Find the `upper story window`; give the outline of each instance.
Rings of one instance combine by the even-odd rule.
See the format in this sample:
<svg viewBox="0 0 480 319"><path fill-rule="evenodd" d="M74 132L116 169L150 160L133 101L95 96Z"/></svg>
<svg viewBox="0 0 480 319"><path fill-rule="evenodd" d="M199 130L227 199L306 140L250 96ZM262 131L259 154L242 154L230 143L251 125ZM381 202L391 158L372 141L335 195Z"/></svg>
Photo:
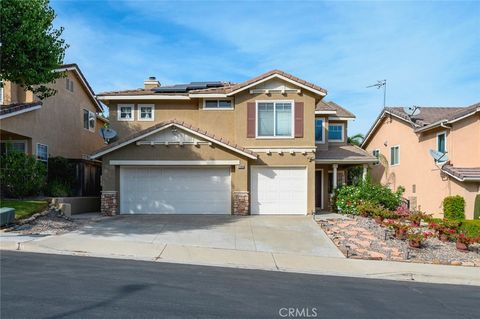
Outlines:
<svg viewBox="0 0 480 319"><path fill-rule="evenodd" d="M74 84L73 80L72 80L67 77L66 80L66 89L71 92L75 91L74 90Z"/></svg>
<svg viewBox="0 0 480 319"><path fill-rule="evenodd" d="M377 158L377 162L375 163L374 164L374 165L378 165L379 163L380 151L379 149L375 149L372 151L372 155Z"/></svg>
<svg viewBox="0 0 480 319"><path fill-rule="evenodd" d="M437 151L442 153L446 153L447 149L446 144L446 132L442 132L437 134Z"/></svg>
<svg viewBox="0 0 480 319"><path fill-rule="evenodd" d="M328 134L328 138L329 142L343 142L344 140L344 124L329 124Z"/></svg>
<svg viewBox="0 0 480 319"><path fill-rule="evenodd" d="M133 109L134 111L134 106L129 104L119 104L118 106L117 113L117 117L118 121L133 121L134 119L134 114Z"/></svg>
<svg viewBox="0 0 480 319"><path fill-rule="evenodd" d="M139 104L138 107L138 120L141 121L153 121L154 119L154 105L150 104Z"/></svg>
<svg viewBox="0 0 480 319"><path fill-rule="evenodd" d="M95 113L84 109L83 112L83 127L88 130L92 132L95 132L96 117Z"/></svg>
<svg viewBox="0 0 480 319"><path fill-rule="evenodd" d="M277 101L273 102L257 102L257 137L292 137L293 129L293 114L292 110L293 106L292 102Z"/></svg>
<svg viewBox="0 0 480 319"><path fill-rule="evenodd" d="M390 165L394 166L395 165L399 165L400 161L400 146L392 146L390 149Z"/></svg>
<svg viewBox="0 0 480 319"><path fill-rule="evenodd" d="M318 143L324 143L324 119L320 118L316 118L315 121L315 142Z"/></svg>
<svg viewBox="0 0 480 319"><path fill-rule="evenodd" d="M18 141L10 140L8 141L4 141L0 142L0 155L4 155L10 152L14 151L24 153L26 153L26 141Z"/></svg>
<svg viewBox="0 0 480 319"><path fill-rule="evenodd" d="M47 160L48 162L48 146L44 144L37 143L36 146L36 156L38 160L46 162Z"/></svg>
<svg viewBox="0 0 480 319"><path fill-rule="evenodd" d="M208 110L229 109L233 109L233 104L232 100L212 100L208 99L210 100L204 100L204 103L203 108Z"/></svg>

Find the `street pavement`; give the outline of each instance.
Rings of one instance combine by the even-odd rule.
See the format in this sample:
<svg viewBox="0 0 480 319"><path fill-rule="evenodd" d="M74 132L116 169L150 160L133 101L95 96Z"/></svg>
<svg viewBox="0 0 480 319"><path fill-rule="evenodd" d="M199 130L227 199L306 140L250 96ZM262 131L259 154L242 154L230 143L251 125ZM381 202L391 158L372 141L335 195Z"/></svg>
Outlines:
<svg viewBox="0 0 480 319"><path fill-rule="evenodd" d="M478 302L480 298L480 287L435 284L290 273L274 271L252 270L115 259L28 253L24 252L0 251L1 273L1 318L348 318L478 318Z"/></svg>

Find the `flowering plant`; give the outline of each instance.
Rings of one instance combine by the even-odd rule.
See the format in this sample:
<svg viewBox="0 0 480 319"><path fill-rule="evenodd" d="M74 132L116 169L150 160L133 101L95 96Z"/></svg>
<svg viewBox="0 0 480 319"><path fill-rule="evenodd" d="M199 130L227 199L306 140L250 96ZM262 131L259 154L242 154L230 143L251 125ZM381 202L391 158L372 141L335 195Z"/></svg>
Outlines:
<svg viewBox="0 0 480 319"><path fill-rule="evenodd" d="M395 212L395 216L396 215L400 218L409 216L411 213L408 207L404 202L403 204L402 204L396 208Z"/></svg>
<svg viewBox="0 0 480 319"><path fill-rule="evenodd" d="M459 242L468 246L469 245L478 242L480 239L480 238L470 237L465 234L463 232L457 235L456 234L456 238L457 242Z"/></svg>

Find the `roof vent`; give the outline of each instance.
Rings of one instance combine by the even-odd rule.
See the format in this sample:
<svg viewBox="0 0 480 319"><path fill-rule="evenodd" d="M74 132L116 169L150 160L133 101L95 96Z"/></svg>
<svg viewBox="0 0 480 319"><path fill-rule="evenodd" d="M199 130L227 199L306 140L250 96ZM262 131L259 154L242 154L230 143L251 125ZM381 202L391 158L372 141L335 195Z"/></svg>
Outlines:
<svg viewBox="0 0 480 319"><path fill-rule="evenodd" d="M144 82L144 89L147 90L151 90L155 88L157 88L161 86L160 82L157 80L155 76L151 76L146 80Z"/></svg>

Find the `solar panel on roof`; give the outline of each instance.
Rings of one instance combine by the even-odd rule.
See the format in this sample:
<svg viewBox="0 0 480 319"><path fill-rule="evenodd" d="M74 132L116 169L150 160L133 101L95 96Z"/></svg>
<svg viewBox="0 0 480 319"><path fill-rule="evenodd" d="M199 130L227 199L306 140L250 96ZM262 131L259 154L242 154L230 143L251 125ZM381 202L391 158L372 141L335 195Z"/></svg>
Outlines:
<svg viewBox="0 0 480 319"><path fill-rule="evenodd" d="M185 93L191 90L204 89L214 87L222 87L223 83L219 81L210 81L206 82L192 82L188 84L176 84L178 85L160 87L152 89L152 91L159 93Z"/></svg>

